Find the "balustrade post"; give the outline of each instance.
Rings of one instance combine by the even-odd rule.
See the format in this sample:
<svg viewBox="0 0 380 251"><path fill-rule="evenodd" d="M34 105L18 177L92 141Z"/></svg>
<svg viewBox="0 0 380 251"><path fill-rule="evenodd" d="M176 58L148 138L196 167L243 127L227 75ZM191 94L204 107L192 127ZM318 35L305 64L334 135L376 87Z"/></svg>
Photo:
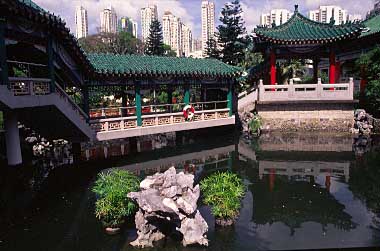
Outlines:
<svg viewBox="0 0 380 251"><path fill-rule="evenodd" d="M142 126L142 114L141 99L141 95L140 91L141 85L140 87L141 82L137 82L136 84L135 82L135 99L137 122L137 126Z"/></svg>
<svg viewBox="0 0 380 251"><path fill-rule="evenodd" d="M104 131L109 131L109 122L108 121L104 123Z"/></svg>
<svg viewBox="0 0 380 251"><path fill-rule="evenodd" d="M317 93L317 97L320 98L322 97L323 90L323 86L321 80L321 78L318 78L317 87L316 86Z"/></svg>
<svg viewBox="0 0 380 251"><path fill-rule="evenodd" d="M51 93L55 92L55 80L54 61L54 57L53 38L51 34L48 35L47 48L48 64L48 71L50 82L50 91Z"/></svg>
<svg viewBox="0 0 380 251"><path fill-rule="evenodd" d="M0 60L1 78L1 82L0 84L5 85L9 85L8 72L7 57L6 52L5 33L6 22L5 18L0 18Z"/></svg>
<svg viewBox="0 0 380 251"><path fill-rule="evenodd" d="M287 86L288 88L288 96L289 98L293 98L295 95L295 90L294 83L293 79L290 79L289 81L289 85Z"/></svg>
<svg viewBox="0 0 380 251"><path fill-rule="evenodd" d="M349 93L348 94L349 98L353 100L354 96L354 81L352 77L350 77L349 80L349 85L348 89Z"/></svg>
<svg viewBox="0 0 380 251"><path fill-rule="evenodd" d="M124 130L124 120L121 120L120 123L120 129L123 130Z"/></svg>
<svg viewBox="0 0 380 251"><path fill-rule="evenodd" d="M258 96L258 100L264 99L264 93L265 91L263 81L261 78L259 81L259 90L258 94L259 94Z"/></svg>
<svg viewBox="0 0 380 251"><path fill-rule="evenodd" d="M158 124L159 120L157 116L155 118L155 125L158 125L159 123Z"/></svg>

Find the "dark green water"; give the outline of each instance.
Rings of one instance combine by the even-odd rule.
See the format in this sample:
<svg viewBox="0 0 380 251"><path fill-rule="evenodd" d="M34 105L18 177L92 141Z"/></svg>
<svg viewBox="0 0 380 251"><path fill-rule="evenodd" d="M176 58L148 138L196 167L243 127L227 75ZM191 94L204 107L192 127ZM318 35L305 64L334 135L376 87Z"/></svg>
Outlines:
<svg viewBox="0 0 380 251"><path fill-rule="evenodd" d="M352 151L353 139L349 136L317 135L290 134L292 135L264 135L258 140L244 140L233 135L222 135L209 137L192 135L191 143L169 147L149 152L135 154L109 160L88 162L77 166L57 168L51 172L47 178L42 179L38 168L32 167L16 170L4 169L0 179L0 250L136 250L128 245L137 236L132 222L124 228L122 234L115 236L105 235L101 225L95 218L93 212L94 196L90 190L97 173L106 168L117 167L128 169L141 176L148 175L174 165L179 169L185 169L191 163L196 165L196 174L197 180L217 170L230 170L241 175L247 187L240 214L235 226L223 229L214 227L214 220L208 208L200 204L200 210L209 225L208 236L211 244L208 248L195 246L185 248L175 241L168 239L156 243L155 248L146 250L268 250L364 247L380 246L380 153L379 140L374 139L365 154Z"/></svg>

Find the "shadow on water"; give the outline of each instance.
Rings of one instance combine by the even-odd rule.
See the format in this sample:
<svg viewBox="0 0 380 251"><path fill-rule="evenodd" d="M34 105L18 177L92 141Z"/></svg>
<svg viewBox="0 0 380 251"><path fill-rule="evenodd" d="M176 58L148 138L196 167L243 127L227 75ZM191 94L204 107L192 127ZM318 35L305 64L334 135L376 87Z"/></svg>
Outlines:
<svg viewBox="0 0 380 251"><path fill-rule="evenodd" d="M100 223L94 216L94 196L90 189L97 174L104 169L115 167L130 170L141 177L165 170L172 165L179 169L195 173L197 180L218 170L230 170L242 176L247 187L239 217L234 227L224 228L217 228L209 208L199 203L201 213L209 225L208 235L211 245L207 248L198 246L182 247L179 242L168 238L156 243L154 247L145 250L248 250L334 248L380 246L380 184L380 162L379 139L373 139L370 151L359 157L352 150L353 138L349 135L313 135L291 134L265 135L256 140L244 140L233 134L220 134L210 137L203 135L184 135L188 139L170 147L103 160L90 161L73 166L67 166L52 170L37 189L34 185L37 167L27 167L23 169L13 170L4 169L0 181L0 236L0 250L140 250L130 247L128 243L137 237L132 218L118 236L109 236L105 234Z"/></svg>

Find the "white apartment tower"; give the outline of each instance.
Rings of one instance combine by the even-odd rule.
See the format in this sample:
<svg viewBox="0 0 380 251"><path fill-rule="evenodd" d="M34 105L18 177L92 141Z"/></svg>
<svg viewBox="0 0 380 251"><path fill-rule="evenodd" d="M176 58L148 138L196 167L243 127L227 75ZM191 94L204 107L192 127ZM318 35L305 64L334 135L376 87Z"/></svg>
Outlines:
<svg viewBox="0 0 380 251"><path fill-rule="evenodd" d="M277 26L285 23L289 20L293 13L288 10L284 9L273 9L269 12L271 13L263 13L261 16L260 21L260 25L269 26L270 26L274 23Z"/></svg>
<svg viewBox="0 0 380 251"><path fill-rule="evenodd" d="M215 26L215 4L212 2L207 0L203 0L202 3L201 8L202 14L201 12L202 30L202 50L204 54L207 47L207 41L210 39L214 38Z"/></svg>
<svg viewBox="0 0 380 251"><path fill-rule="evenodd" d="M348 15L347 10L345 10L338 6L320 6L319 9L315 10L309 12L309 19L319 22L324 23L330 23L332 17L334 19L335 23L333 24L338 25L339 25L347 22L348 18Z"/></svg>
<svg viewBox="0 0 380 251"><path fill-rule="evenodd" d="M80 6L76 6L75 15L76 33L76 38L78 39L84 37L86 37L88 34L88 20L87 11L84 7Z"/></svg>
<svg viewBox="0 0 380 251"><path fill-rule="evenodd" d="M189 56L192 51L192 33L190 28L184 24L182 24L182 51L185 56L185 57L189 57Z"/></svg>
<svg viewBox="0 0 380 251"><path fill-rule="evenodd" d="M153 20L157 20L158 19L157 6L155 5L151 5L147 7L141 9L141 16L142 36L142 40L145 44L147 38L149 37L150 29L151 24Z"/></svg>
<svg viewBox="0 0 380 251"><path fill-rule="evenodd" d="M166 11L163 16L162 24L163 30L163 37L164 43L170 46L172 50L173 50L177 53L177 57L182 55L182 24L179 17L174 16L171 12L167 11Z"/></svg>
<svg viewBox="0 0 380 251"><path fill-rule="evenodd" d="M100 13L101 26L100 27L101 32L108 33L116 33L117 31L117 16L115 10L112 6L110 6L106 8Z"/></svg>

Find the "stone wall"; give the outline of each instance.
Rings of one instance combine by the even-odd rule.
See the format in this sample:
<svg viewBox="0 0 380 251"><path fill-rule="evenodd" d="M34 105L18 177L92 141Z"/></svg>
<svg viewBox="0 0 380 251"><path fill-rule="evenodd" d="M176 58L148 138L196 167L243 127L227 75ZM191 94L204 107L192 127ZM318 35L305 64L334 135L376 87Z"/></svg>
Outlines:
<svg viewBox="0 0 380 251"><path fill-rule="evenodd" d="M354 112L353 103L335 103L327 102L329 103L297 102L290 103L260 104L257 107L259 115L263 118L263 125L262 127L264 131L282 131L286 132L303 131L319 131L342 132L349 132L350 128L352 128L354 120Z"/></svg>

